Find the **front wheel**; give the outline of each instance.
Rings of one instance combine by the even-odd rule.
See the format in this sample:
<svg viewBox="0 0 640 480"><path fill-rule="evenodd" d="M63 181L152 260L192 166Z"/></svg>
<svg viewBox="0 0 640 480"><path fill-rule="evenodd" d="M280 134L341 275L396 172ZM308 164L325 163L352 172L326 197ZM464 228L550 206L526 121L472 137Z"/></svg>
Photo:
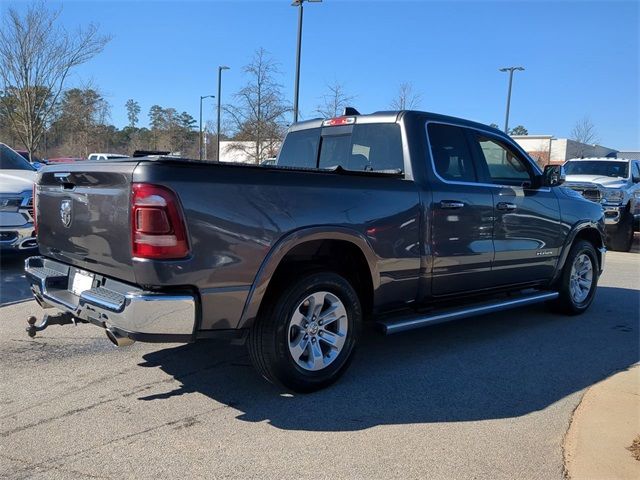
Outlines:
<svg viewBox="0 0 640 480"><path fill-rule="evenodd" d="M311 392L325 387L336 381L349 364L356 342L356 330L362 316L360 303L356 292L346 279L333 272L321 272L307 275L291 283L275 298L268 299L271 303L260 314L251 329L248 340L250 358L258 371L268 380L298 392Z"/></svg>
<svg viewBox="0 0 640 480"><path fill-rule="evenodd" d="M596 251L592 244L584 240L580 240L573 245L567 258L558 286L560 296L557 301L556 304L562 312L571 315L575 315L580 314L587 310L594 298L597 286L599 266Z"/></svg>

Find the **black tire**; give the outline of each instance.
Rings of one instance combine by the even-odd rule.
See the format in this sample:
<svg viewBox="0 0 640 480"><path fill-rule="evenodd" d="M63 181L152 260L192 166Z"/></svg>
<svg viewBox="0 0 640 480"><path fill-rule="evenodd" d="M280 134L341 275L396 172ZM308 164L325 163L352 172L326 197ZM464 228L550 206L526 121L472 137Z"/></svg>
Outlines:
<svg viewBox="0 0 640 480"><path fill-rule="evenodd" d="M570 315L576 315L584 313L590 306L594 298L597 287L599 267L598 259L595 248L590 242L583 240L579 240L572 246L567 258L560 278L557 285L558 290L560 294L554 305L558 311ZM577 302L571 294L571 282L572 268L577 258L583 254L587 255L591 262L593 273L589 293L583 301Z"/></svg>
<svg viewBox="0 0 640 480"><path fill-rule="evenodd" d="M614 251L627 252L631 249L634 237L634 217L627 208L622 214L618 225L608 232L607 239L607 247Z"/></svg>
<svg viewBox="0 0 640 480"><path fill-rule="evenodd" d="M262 376L273 383L279 384L295 392L306 393L324 388L335 382L344 372L351 361L357 338L357 329L362 317L361 305L356 291L346 279L334 272L316 272L294 279L276 295L265 301L270 302L261 312L251 328L247 343L250 357L254 366ZM337 297L343 305L347 313L347 331L342 349L332 362L320 370L314 371L305 370L297 364L289 350L290 332L289 323L296 309L306 297L317 292L328 292Z"/></svg>

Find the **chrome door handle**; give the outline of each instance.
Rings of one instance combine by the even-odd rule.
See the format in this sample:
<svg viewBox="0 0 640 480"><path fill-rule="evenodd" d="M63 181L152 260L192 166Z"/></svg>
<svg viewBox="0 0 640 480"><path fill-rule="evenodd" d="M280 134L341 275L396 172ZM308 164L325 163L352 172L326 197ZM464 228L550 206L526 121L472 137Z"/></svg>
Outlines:
<svg viewBox="0 0 640 480"><path fill-rule="evenodd" d="M498 202L496 206L497 210L508 211L513 211L517 209L517 207L514 203L506 202Z"/></svg>
<svg viewBox="0 0 640 480"><path fill-rule="evenodd" d="M464 203L459 201L444 200L440 202L440 208L445 209L457 209L462 208L464 207Z"/></svg>

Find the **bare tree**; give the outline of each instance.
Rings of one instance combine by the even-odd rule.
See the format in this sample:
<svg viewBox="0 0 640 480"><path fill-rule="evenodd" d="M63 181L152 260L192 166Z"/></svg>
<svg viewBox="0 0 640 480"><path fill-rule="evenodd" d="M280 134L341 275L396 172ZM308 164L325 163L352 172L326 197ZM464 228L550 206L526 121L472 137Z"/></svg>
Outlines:
<svg viewBox="0 0 640 480"><path fill-rule="evenodd" d="M279 66L264 48L259 48L254 54L249 64L243 67L243 71L248 78L247 84L234 95L238 104L231 106L225 106L225 110L234 128L235 134L233 139L239 141L231 145L231 149L240 151L257 163L266 158L273 155L284 134L285 128L285 114L291 111L291 107L285 103L281 90L281 85L275 80L280 74Z"/></svg>
<svg viewBox="0 0 640 480"><path fill-rule="evenodd" d="M589 116L585 115L584 117L576 122L570 134L570 139L585 144L589 144L589 145L597 143L599 140L598 136L597 131Z"/></svg>
<svg viewBox="0 0 640 480"><path fill-rule="evenodd" d="M0 31L0 75L3 85L3 90L12 92L17 101L9 106L3 101L0 105L20 140L28 150L31 156L38 146L47 126L51 121L61 93L70 72L73 68L88 61L103 50L110 38L99 34L97 25L92 24L71 34L58 24L59 10L49 10L42 1L30 5L23 17L15 8L9 7L4 15Z"/></svg>
<svg viewBox="0 0 640 480"><path fill-rule="evenodd" d="M355 98L355 96L347 94L344 85L335 80L332 84L326 84L326 93L321 96L321 104L317 107L316 112L324 118L332 118L342 114L345 107L350 106Z"/></svg>
<svg viewBox="0 0 640 480"><path fill-rule="evenodd" d="M421 94L415 91L412 83L405 82L400 85L396 97L391 101L390 106L393 110L410 110L419 108L422 100Z"/></svg>
<svg viewBox="0 0 640 480"><path fill-rule="evenodd" d="M598 135L595 126L588 115L586 115L576 122L570 134L570 138L578 143L575 153L576 157L583 157L589 154L590 149L587 145L593 145L599 141Z"/></svg>

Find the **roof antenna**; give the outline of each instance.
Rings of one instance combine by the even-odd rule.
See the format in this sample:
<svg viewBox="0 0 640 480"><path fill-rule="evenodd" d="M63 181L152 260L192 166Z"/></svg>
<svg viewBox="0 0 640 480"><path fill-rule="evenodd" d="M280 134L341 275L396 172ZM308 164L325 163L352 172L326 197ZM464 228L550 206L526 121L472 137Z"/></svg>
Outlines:
<svg viewBox="0 0 640 480"><path fill-rule="evenodd" d="M348 106L344 108L343 116L361 115L359 111L358 113L358 110L352 107L348 107Z"/></svg>

